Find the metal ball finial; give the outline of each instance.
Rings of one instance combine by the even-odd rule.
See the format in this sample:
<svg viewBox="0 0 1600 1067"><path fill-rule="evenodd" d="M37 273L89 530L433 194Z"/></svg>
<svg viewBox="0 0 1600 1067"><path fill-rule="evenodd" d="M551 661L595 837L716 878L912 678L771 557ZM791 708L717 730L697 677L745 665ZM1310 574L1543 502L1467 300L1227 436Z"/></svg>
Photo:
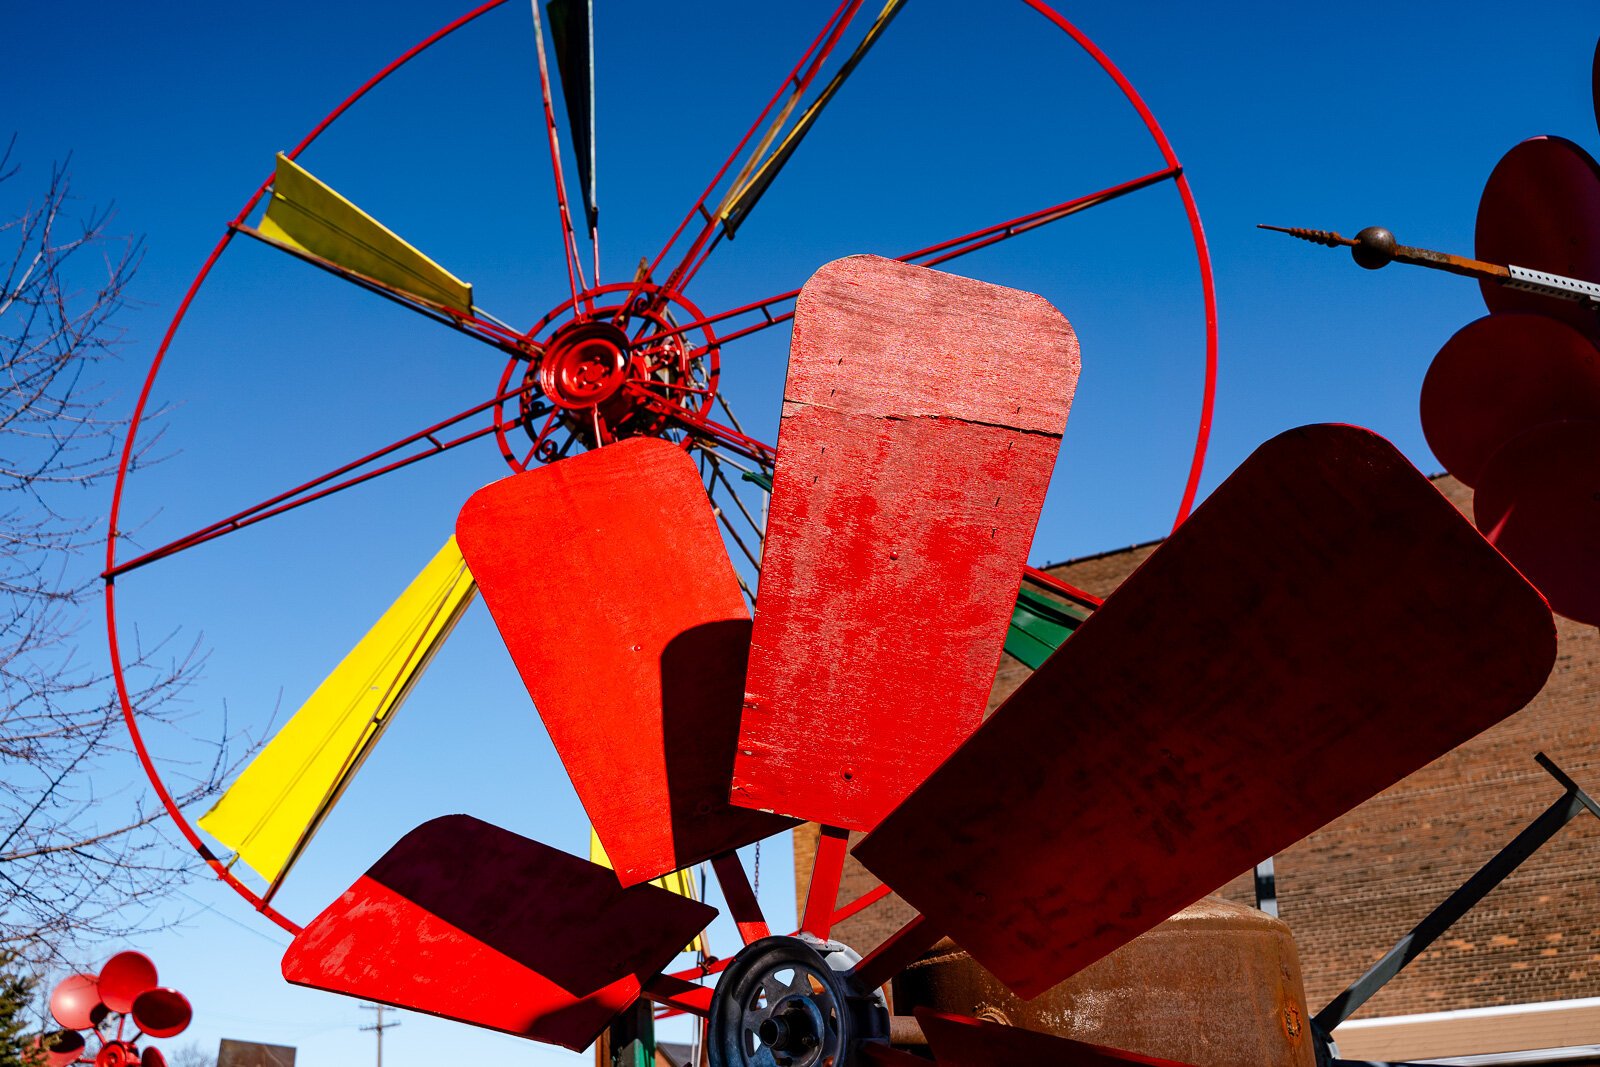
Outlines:
<svg viewBox="0 0 1600 1067"><path fill-rule="evenodd" d="M1365 269L1376 270L1393 261L1396 253L1397 243L1393 234L1385 228L1377 226L1370 226L1359 231L1351 248L1352 257L1357 264Z"/></svg>

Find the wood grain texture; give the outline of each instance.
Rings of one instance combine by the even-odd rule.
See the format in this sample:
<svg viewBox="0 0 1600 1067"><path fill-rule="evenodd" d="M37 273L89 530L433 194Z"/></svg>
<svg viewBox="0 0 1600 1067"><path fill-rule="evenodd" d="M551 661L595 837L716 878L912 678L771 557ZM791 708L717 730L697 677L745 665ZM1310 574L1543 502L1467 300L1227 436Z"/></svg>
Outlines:
<svg viewBox="0 0 1600 1067"><path fill-rule="evenodd" d="M1554 622L1543 599L1390 444L1353 426L1313 426L1283 434L1259 448L934 775L854 850L858 859L1021 996L1034 996L1120 946L1259 860L1287 846L1515 711L1536 695L1555 659Z"/></svg>
<svg viewBox="0 0 1600 1067"><path fill-rule="evenodd" d="M607 869L465 815L451 815L427 822L407 835L297 936L283 959L283 976L293 983L387 1003L580 1050L591 1044L616 1013L638 999L642 986L716 915L715 909L647 884L623 889Z"/></svg>
<svg viewBox="0 0 1600 1067"><path fill-rule="evenodd" d="M871 828L978 726L1079 374L1078 345L1068 321L1039 296L862 255L828 264L808 281L798 300L733 790L734 803L855 829Z"/></svg>
<svg viewBox="0 0 1600 1067"><path fill-rule="evenodd" d="M728 796L749 638L748 614L694 464L680 448L659 440L629 440L493 483L471 497L457 520L458 543L514 661L622 884L638 884L780 831L789 821L730 806Z"/></svg>

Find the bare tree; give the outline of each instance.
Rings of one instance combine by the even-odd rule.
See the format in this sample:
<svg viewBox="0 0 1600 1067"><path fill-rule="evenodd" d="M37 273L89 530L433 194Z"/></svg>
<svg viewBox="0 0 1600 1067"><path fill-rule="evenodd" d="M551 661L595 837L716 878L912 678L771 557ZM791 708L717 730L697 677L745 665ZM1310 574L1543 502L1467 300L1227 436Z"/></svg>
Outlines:
<svg viewBox="0 0 1600 1067"><path fill-rule="evenodd" d="M150 921L150 909L191 865L163 836L160 812L139 788L97 792L96 780L129 781L126 736L91 622L99 593L93 550L105 546L98 494L85 493L113 474L124 424L106 410L113 398L99 375L124 341L115 317L125 309L127 289L141 258L142 241L113 234L111 209L79 209L66 165L53 166L37 200L10 199L19 169L11 163L15 138L0 157L0 377L0 782L0 948L38 961L65 959L92 942L130 936ZM133 650L126 672L139 686L134 702L144 716L178 725L189 714L182 697L201 664L198 646L181 647L169 636ZM181 803L215 792L225 772L222 743L213 759L183 775Z"/></svg>

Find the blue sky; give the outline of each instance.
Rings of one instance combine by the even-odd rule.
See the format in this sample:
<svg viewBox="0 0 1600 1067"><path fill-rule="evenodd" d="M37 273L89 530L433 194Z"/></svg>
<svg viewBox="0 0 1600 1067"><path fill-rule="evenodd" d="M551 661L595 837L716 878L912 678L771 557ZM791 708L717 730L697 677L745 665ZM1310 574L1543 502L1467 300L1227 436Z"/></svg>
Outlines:
<svg viewBox="0 0 1600 1067"><path fill-rule="evenodd" d="M1420 381L1437 346L1483 309L1473 284L1401 266L1369 275L1338 254L1253 230L1257 221L1354 230L1381 222L1407 242L1469 253L1477 194L1497 157L1526 136L1557 133L1598 149L1588 81L1600 9L1575 1L1527 9L1498 4L1183 5L1087 3L1064 9L1139 86L1187 167L1212 244L1221 312L1222 366L1207 489L1273 432L1316 420L1374 427L1432 472L1415 411ZM22 170L8 198L39 185L50 163L72 153L75 187L86 202L117 201L120 227L149 239L125 363L113 385L128 404L176 301L223 226L284 150L358 82L460 9L422 0L366 5L286 1L273 5L55 3L11 11L0 55ZM825 260L858 251L899 252L1155 170L1161 162L1127 105L1083 55L1020 5L913 0L731 245L720 249L690 293L709 311L792 288ZM195 305L158 384L172 457L131 484L127 508L155 544L490 395L503 365L497 354L248 242L236 242ZM1161 536L1179 499L1200 396L1200 296L1177 195L1161 186L951 264L950 270L1043 293L1073 320L1083 345L1084 374L1033 554L1042 563ZM468 492L505 472L487 442L138 573L119 583L124 625L203 638L212 655L190 726L257 725L292 709L443 539ZM541 129L528 9L512 2L424 56L345 117L301 162L476 286L480 304L513 324L532 324L565 290ZM614 281L658 248L832 7L822 3L661 5L596 3L603 274ZM413 824L463 810L575 852L586 847L583 815L482 608L470 614L284 892L284 909L305 920ZM286 987L276 973L283 937L225 890L199 880L174 905L186 923L142 945L197 1005L194 1041L226 1036L299 1045L302 1067L357 1061L372 1052L354 1001ZM408 1014L384 1050L395 1067L435 1061L577 1062L578 1058ZM756 436L773 438L787 336L773 331L724 352L723 385ZM762 895L777 926L793 912L785 841L762 852ZM175 760L195 754L179 737L155 738Z"/></svg>

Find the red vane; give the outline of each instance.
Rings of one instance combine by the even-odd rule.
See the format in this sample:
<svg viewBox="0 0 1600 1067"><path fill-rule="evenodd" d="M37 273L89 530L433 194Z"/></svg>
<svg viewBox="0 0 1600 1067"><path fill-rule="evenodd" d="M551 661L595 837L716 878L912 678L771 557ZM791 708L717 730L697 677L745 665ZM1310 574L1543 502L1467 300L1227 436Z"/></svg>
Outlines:
<svg viewBox="0 0 1600 1067"><path fill-rule="evenodd" d="M1512 440L1490 460L1474 498L1474 516L1480 530L1543 592L1558 613L1579 622L1600 626L1600 422L1547 423Z"/></svg>
<svg viewBox="0 0 1600 1067"><path fill-rule="evenodd" d="M60 982L52 992L50 1000L50 1013L57 1023L68 1030L83 1030L92 1028L105 1018L108 1012L100 997L97 978L94 974L80 973L68 977Z"/></svg>
<svg viewBox="0 0 1600 1067"><path fill-rule="evenodd" d="M611 871L463 814L432 819L407 835L295 938L283 960L283 976L294 983L370 999L581 1050L603 1031L614 1015L637 999L643 982L662 969L716 914L715 909L647 884L621 889Z"/></svg>
<svg viewBox="0 0 1600 1067"><path fill-rule="evenodd" d="M798 299L733 790L734 803L857 830L871 828L971 732L980 722L1078 376L1078 343L1067 320L1037 296L875 257L857 256L827 264L807 282Z"/></svg>
<svg viewBox="0 0 1600 1067"><path fill-rule="evenodd" d="M1284 433L1260 447L951 758L854 851L858 859L1018 994L1033 997L1135 937L1261 859L1284 848L1526 704L1546 679L1555 655L1554 624L1544 600L1387 441L1358 427L1312 426Z"/></svg>
<svg viewBox="0 0 1600 1067"><path fill-rule="evenodd" d="M140 1067L167 1067L167 1061L162 1052L156 1046L147 1046L142 1052L140 1059Z"/></svg>
<svg viewBox="0 0 1600 1067"><path fill-rule="evenodd" d="M1582 147L1559 137L1538 137L1522 142L1505 155L1491 173L1480 200L1476 226L1476 258L1497 264L1512 265L1600 283L1600 168ZM1479 282L1489 311L1532 311L1558 318L1593 338L1600 338L1600 322L1587 304L1514 290L1494 282Z"/></svg>
<svg viewBox="0 0 1600 1067"><path fill-rule="evenodd" d="M694 463L680 448L661 440L639 438L618 443L499 481L472 495L457 520L458 543L521 675L623 885L640 883L781 831L790 822L732 807L727 800L749 640L748 614Z"/></svg>
<svg viewBox="0 0 1600 1067"><path fill-rule="evenodd" d="M1007 1025L938 1012L920 1007L915 1010L916 1018L928 1040L937 1067L1036 1067L1047 1064L1057 1067L1126 1067L1131 1064L1146 1067L1187 1067L1191 1065L1060 1037Z"/></svg>
<svg viewBox="0 0 1600 1067"><path fill-rule="evenodd" d="M136 951L124 951L116 954L102 967L98 980L99 996L110 1011L121 1013L132 1011L137 996L157 985L157 969L148 957Z"/></svg>
<svg viewBox="0 0 1600 1067"><path fill-rule="evenodd" d="M1456 333L1438 353L1428 371L1421 392L1421 421L1430 447L1444 467L1468 486L1477 486L1491 457L1518 434L1548 422L1575 419L1600 419L1600 348L1577 330L1545 315L1500 312L1472 322Z"/></svg>
<svg viewBox="0 0 1600 1067"><path fill-rule="evenodd" d="M73 1029L64 1029L45 1034L35 1039L35 1044L43 1053L48 1067L65 1067L78 1061L85 1047L85 1040L82 1034Z"/></svg>
<svg viewBox="0 0 1600 1067"><path fill-rule="evenodd" d="M132 1005L132 1015L135 1024L143 1034L158 1038L167 1038L176 1036L186 1030L192 1019L192 1008L187 998L175 989L167 988L154 988L141 993Z"/></svg>

